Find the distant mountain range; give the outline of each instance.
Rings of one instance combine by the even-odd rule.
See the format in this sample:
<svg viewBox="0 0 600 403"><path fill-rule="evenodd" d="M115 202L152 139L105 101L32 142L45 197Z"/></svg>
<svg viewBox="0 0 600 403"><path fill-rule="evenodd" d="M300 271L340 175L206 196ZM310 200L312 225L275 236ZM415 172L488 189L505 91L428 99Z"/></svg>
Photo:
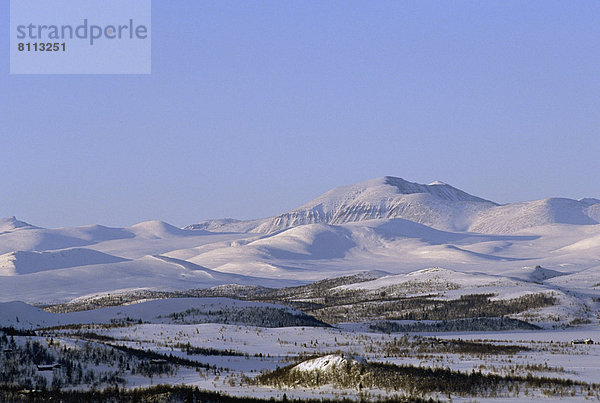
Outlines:
<svg viewBox="0 0 600 403"><path fill-rule="evenodd" d="M302 225L319 223L332 224L341 224L376 219L402 218L442 230L451 231L465 231L492 234L505 234L517 232L526 228L555 223L581 225L592 225L600 223L600 200L589 198L578 200L559 198L553 198L502 205L469 194L448 184L436 181L427 185L410 182L396 177L387 176L352 185L336 188L293 210L276 216L264 219L243 221L230 219L212 220L204 221L185 228L195 230L207 230L215 232L250 232L267 234Z"/></svg>
<svg viewBox="0 0 600 403"><path fill-rule="evenodd" d="M12 217L0 220L0 302L21 301L40 304L71 301L78 298L93 299L97 296L144 293L148 290L170 291L200 289L236 284L240 287L276 287L295 286L329 278L365 273L375 278L387 278L373 284L374 293L397 287L458 296L467 293L487 292L508 298L525 293L540 292L559 296L563 317L592 317L600 308L600 201L596 199L575 200L556 198L502 205L469 194L445 183L416 184L396 177L384 177L334 189L291 211L269 218L244 221L230 219L210 220L181 229L160 221L150 221L123 228L114 228L96 225L50 229L38 227Z"/></svg>

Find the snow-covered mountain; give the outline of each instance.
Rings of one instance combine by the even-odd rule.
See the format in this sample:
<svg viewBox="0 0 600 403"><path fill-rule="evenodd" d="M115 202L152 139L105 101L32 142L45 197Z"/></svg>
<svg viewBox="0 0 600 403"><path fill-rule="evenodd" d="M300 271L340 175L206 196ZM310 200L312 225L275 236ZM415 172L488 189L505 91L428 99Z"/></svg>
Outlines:
<svg viewBox="0 0 600 403"><path fill-rule="evenodd" d="M469 224L480 211L496 206L493 202L472 195L446 184L436 181L427 185L410 182L396 177L387 176L333 189L294 210L264 220L240 221L229 220L207 221L186 227L190 229L210 229L214 231L247 231L261 233L271 233L300 225L320 223L337 224L384 218L403 218L437 228L449 230L466 230Z"/></svg>
<svg viewBox="0 0 600 403"><path fill-rule="evenodd" d="M577 200L554 198L503 205L471 195L447 184L437 181L427 185L410 182L396 177L387 176L370 180L353 185L336 188L293 210L276 216L260 220L241 221L230 219L206 221L186 227L190 229L205 229L222 232L251 232L267 234L302 225L319 223L334 224L342 224L377 219L401 218L446 231L465 231L485 233L513 233L531 227L550 224L594 225L600 222L600 201L592 198Z"/></svg>

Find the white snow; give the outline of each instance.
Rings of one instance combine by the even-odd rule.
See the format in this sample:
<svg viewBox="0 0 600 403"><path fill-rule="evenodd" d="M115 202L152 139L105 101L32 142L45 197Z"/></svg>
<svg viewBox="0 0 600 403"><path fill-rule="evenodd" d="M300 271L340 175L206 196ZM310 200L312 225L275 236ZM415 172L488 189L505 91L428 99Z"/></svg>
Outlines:
<svg viewBox="0 0 600 403"><path fill-rule="evenodd" d="M327 192L297 209L267 219L246 221L232 220L213 220L190 226L187 228L209 229L213 231L224 231L270 233L300 225L319 223L338 224L384 218L403 218L439 229L454 231L468 231L493 234L506 233L513 233L523 229L549 224L593 225L600 223L600 203L598 199L588 198L577 200L553 198L502 205L477 197L439 181L435 181L427 185L410 182L400 178L387 176L347 186L339 187Z"/></svg>
<svg viewBox="0 0 600 403"><path fill-rule="evenodd" d="M49 270L81 266L122 262L128 260L89 249L81 248L73 248L58 251L40 252L18 251L0 255L0 276L19 275L34 273Z"/></svg>
<svg viewBox="0 0 600 403"><path fill-rule="evenodd" d="M290 212L262 220L240 221L230 219L210 221L193 229L180 229L160 221L148 221L125 228L111 228L98 225L52 229L39 228L12 217L0 221L0 302L19 300L32 303L62 302L83 296L137 288L171 290L211 287L226 284L246 284L278 287L366 271L379 270L389 273L388 277L363 284L356 287L402 287L416 282L425 290L440 292L449 297L468 292L492 292L504 297L531 292L554 292L566 302L571 298L591 301L599 296L600 226L597 222L600 203L592 198L577 200L551 198L536 201L499 205L437 181L424 185L392 177L384 177L334 189ZM593 317L598 308L592 303L585 302ZM567 311L574 313L580 309L569 305ZM444 269L420 271L436 267Z"/></svg>
<svg viewBox="0 0 600 403"><path fill-rule="evenodd" d="M28 228L33 228L33 226L23 221L17 220L15 216L12 216L7 218L0 218L0 233L12 231L19 229Z"/></svg>
<svg viewBox="0 0 600 403"><path fill-rule="evenodd" d="M366 360L362 357L350 355L346 356L339 354L330 354L324 356L304 361L293 367L293 370L308 372L312 372L316 371L321 372L333 371L348 365L354 366L355 365L362 365L366 364Z"/></svg>
<svg viewBox="0 0 600 403"><path fill-rule="evenodd" d="M282 305L242 301L225 298L173 298L148 301L130 305L101 308L89 311L83 311L67 313L50 313L22 302L16 302L0 303L0 327L33 328L50 327L59 325L80 324L106 324L116 321L122 321L127 319L152 323L171 323L175 321L167 315L175 313L182 313L189 309L194 309L207 314L197 313L198 318L205 316L209 318L214 317L207 312L217 312L224 309L257 308L262 308L266 307L284 310L291 313L300 313Z"/></svg>

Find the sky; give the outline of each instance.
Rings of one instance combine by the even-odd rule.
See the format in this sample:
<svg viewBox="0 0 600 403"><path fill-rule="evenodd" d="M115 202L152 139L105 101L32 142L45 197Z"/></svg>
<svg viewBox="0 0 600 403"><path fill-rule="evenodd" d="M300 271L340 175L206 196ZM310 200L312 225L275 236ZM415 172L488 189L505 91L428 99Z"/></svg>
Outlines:
<svg viewBox="0 0 600 403"><path fill-rule="evenodd" d="M209 218L260 218L291 210L334 187L389 175L420 183L443 181L477 196L503 203L553 197L600 197L600 1L371 1L271 0L257 1L153 0L152 5L152 75L9 75L9 35L0 36L0 47L5 57L0 69L0 217L14 216L38 226L55 227L94 224L124 226L156 218L181 227ZM0 4L0 32L9 32L9 1Z"/></svg>

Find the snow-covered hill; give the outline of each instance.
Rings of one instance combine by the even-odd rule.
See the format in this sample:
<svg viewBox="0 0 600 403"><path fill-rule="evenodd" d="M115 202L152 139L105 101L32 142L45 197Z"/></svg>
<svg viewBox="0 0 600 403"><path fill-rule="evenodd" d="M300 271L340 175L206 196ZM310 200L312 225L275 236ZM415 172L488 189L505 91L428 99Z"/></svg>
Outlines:
<svg viewBox="0 0 600 403"><path fill-rule="evenodd" d="M486 233L513 233L525 229L538 226L552 224L593 225L600 223L600 203L589 205L587 202L561 198L550 198L536 201L509 204L481 211L468 228L468 231Z"/></svg>
<svg viewBox="0 0 600 403"><path fill-rule="evenodd" d="M112 240L120 240L135 237L135 234L122 228L111 228L99 225L93 225L78 227L51 229L42 228L26 224L11 217L9 220L3 220L4 224L4 231L0 233L0 254L16 251L37 251L54 250L87 246L101 242Z"/></svg>
<svg viewBox="0 0 600 403"><path fill-rule="evenodd" d="M348 371L350 368L365 365L367 361L364 358L356 356L345 356L341 354L332 354L306 360L292 367L292 371L313 373L316 377L318 372L320 375L335 371Z"/></svg>
<svg viewBox="0 0 600 403"><path fill-rule="evenodd" d="M149 289L154 290L181 290L203 288L226 284L259 285L275 287L300 283L293 279L279 280L219 272L188 262L156 255L112 263L80 265L80 266L34 272L28 274L12 275L0 277L0 303L17 300L35 303L57 303L92 294L112 293L127 290Z"/></svg>
<svg viewBox="0 0 600 403"><path fill-rule="evenodd" d="M73 324L108 324L117 322L174 323L227 323L253 325L257 323L265 323L260 313L268 312L274 319L273 327L276 327L277 316L287 317L287 320L298 320L294 325L300 325L311 322L311 318L301 312L281 305L264 303L239 301L226 298L177 298L147 301L135 304L123 306L102 308L91 311L84 311L65 313L50 313L38 308L22 302L16 302L0 303L0 327L31 328L48 327Z"/></svg>
<svg viewBox="0 0 600 403"><path fill-rule="evenodd" d="M0 276L4 276L21 275L56 269L61 269L80 266L85 266L99 264L104 264L121 262L127 260L90 249L80 248L75 248L58 251L46 252L38 252L18 251L0 255Z"/></svg>
<svg viewBox="0 0 600 403"><path fill-rule="evenodd" d="M147 238L166 238L176 236L197 235L203 232L199 231L193 233L188 230L178 228L162 221L156 220L139 223L125 229L130 232L135 236ZM205 231L204 233L209 233Z"/></svg>

